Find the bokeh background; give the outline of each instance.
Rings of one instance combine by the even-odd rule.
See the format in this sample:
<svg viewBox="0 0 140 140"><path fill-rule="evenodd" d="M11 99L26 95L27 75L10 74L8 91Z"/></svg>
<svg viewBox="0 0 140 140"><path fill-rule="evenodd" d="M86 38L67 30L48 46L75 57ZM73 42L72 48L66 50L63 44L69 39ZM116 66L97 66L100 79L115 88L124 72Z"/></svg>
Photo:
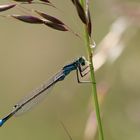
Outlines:
<svg viewBox="0 0 140 140"><path fill-rule="evenodd" d="M96 77L100 104L102 115L102 120L105 138L107 140L140 140L140 81L140 4L139 0L104 0L100 1L96 0L91 0L90 5L93 27L94 40L96 41L96 47L97 53L104 52L105 57L105 61L102 65L96 72ZM57 31L41 25L33 25L24 23L11 18L6 18L0 17L0 101L0 114L1 118L11 111L14 104L27 94L29 92L48 79L65 65L77 57L84 55L86 57L86 53L83 40L81 40L71 33ZM1 139L8 140L12 139L17 140L23 140L27 139L32 140L44 139L59 140L68 140L70 139L60 122L62 121L71 136L73 140L89 140L98 139L98 136L96 132L96 126L94 110L92 100L90 84L77 84L75 72L73 72L62 82L57 84L43 102L30 111L19 117L14 117L10 120L2 127L0 129L0 135ZM41 10L59 18L71 27L73 30L81 35L83 34L83 27L74 7L70 0L52 0L51 2L57 6L59 10L43 5L23 5L29 9L36 9ZM120 23L119 28L112 29L112 24L121 17L127 19L125 23L128 26L121 36L115 36L115 39L119 42L116 46L115 40L112 41L113 35L107 36L111 32L115 32L116 35L118 30L125 27ZM1 15L16 14L33 14L20 7L18 7L1 13ZM104 50L102 47L107 45L113 44L117 48L122 47L121 51L117 49L112 51L108 48ZM11 3L14 1L1 0L0 4ZM106 37L108 42L101 42ZM98 58L95 63L98 64ZM119 54L116 58L116 53Z"/></svg>

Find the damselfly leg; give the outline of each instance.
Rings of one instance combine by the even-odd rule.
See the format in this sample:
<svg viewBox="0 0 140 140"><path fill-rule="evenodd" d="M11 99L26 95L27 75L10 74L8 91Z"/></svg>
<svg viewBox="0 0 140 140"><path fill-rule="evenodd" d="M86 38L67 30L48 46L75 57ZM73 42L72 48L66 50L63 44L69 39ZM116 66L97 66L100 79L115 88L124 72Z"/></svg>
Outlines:
<svg viewBox="0 0 140 140"><path fill-rule="evenodd" d="M84 81L86 80L82 81L80 80L81 76L82 78L86 76L90 71L88 68L89 68L89 65L83 68L82 67L80 64L78 68L77 66L76 72L77 80L78 83L91 83L91 81ZM87 71L87 69L88 69L88 70Z"/></svg>

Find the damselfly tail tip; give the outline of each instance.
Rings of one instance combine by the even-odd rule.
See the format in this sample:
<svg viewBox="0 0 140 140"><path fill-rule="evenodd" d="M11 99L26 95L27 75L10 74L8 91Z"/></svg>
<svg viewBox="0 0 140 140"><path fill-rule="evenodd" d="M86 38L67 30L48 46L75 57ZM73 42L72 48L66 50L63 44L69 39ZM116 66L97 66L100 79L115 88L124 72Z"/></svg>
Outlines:
<svg viewBox="0 0 140 140"><path fill-rule="evenodd" d="M7 116L2 119L0 119L0 127L8 120L14 115L14 112L11 112L11 113L7 115Z"/></svg>
<svg viewBox="0 0 140 140"><path fill-rule="evenodd" d="M0 127L4 124L4 120L2 119L0 119Z"/></svg>

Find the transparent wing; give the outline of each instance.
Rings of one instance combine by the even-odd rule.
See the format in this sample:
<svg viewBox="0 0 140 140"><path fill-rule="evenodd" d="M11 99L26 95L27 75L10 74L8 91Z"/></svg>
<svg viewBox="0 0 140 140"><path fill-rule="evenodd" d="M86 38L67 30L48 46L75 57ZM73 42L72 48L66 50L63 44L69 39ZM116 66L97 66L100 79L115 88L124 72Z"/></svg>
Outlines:
<svg viewBox="0 0 140 140"><path fill-rule="evenodd" d="M57 74L51 79L47 82L43 83L41 86L34 90L28 95L26 96L14 106L13 111L14 113L14 111L17 112L13 115L17 116L21 115L32 108L39 103L44 99L45 99L45 95L47 95L54 86L57 81L59 81L59 77L60 78L64 75L62 74L64 73L60 72Z"/></svg>

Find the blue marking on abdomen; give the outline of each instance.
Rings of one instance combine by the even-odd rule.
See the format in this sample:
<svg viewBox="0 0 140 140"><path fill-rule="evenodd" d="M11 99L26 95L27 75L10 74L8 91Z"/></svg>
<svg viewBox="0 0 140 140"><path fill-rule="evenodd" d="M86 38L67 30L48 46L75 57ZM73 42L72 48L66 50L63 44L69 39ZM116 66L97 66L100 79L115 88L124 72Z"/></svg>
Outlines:
<svg viewBox="0 0 140 140"><path fill-rule="evenodd" d="M4 122L3 120L0 120L0 126L2 126Z"/></svg>

